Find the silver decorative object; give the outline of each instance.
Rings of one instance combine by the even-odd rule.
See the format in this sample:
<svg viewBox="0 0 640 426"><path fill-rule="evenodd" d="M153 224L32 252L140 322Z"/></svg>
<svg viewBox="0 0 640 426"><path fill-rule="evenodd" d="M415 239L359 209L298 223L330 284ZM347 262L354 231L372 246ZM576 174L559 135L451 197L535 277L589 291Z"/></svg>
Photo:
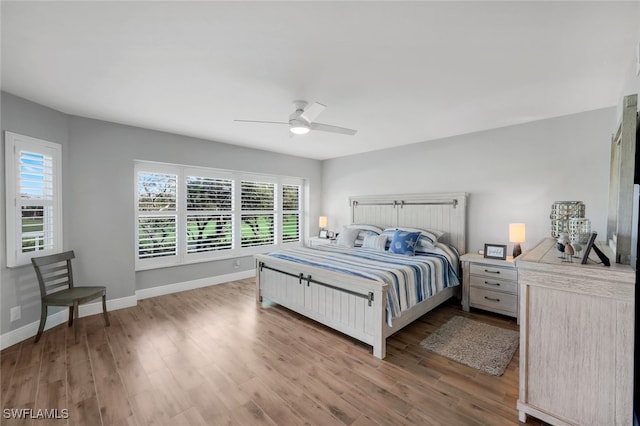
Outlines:
<svg viewBox="0 0 640 426"><path fill-rule="evenodd" d="M587 243L591 233L591 223L589 219L585 218L570 218L568 221L568 229L572 244L573 243L578 243L585 244Z"/></svg>
<svg viewBox="0 0 640 426"><path fill-rule="evenodd" d="M585 218L585 206L583 202L579 201L557 201L552 204L552 207L550 216L551 222L551 231L552 237L556 238L563 232L569 233L569 219L574 218Z"/></svg>

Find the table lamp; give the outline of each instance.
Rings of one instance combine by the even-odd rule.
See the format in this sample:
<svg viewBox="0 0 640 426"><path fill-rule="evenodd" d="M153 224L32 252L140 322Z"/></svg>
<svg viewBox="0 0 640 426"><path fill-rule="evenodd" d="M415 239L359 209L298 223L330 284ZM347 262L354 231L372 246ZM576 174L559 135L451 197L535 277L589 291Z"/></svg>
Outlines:
<svg viewBox="0 0 640 426"><path fill-rule="evenodd" d="M513 256L514 258L522 254L521 243L525 242L525 223L513 223L509 225L509 241L514 243L513 252Z"/></svg>
<svg viewBox="0 0 640 426"><path fill-rule="evenodd" d="M325 216L319 216L319 225L320 231L324 231L326 229L327 225L327 217Z"/></svg>

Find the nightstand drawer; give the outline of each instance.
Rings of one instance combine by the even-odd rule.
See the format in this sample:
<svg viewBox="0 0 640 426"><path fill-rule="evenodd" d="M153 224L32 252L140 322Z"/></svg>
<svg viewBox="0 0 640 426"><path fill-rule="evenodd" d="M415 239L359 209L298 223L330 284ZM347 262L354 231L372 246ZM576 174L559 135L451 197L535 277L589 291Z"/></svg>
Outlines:
<svg viewBox="0 0 640 426"><path fill-rule="evenodd" d="M492 291L501 291L510 293L517 294L517 281L510 281L499 279L492 277L488 277L472 275L470 277L470 286L481 288Z"/></svg>
<svg viewBox="0 0 640 426"><path fill-rule="evenodd" d="M485 307L489 310L507 312L515 314L517 311L517 305L518 299L517 295L493 291L481 289L474 289L470 295L470 302L472 306Z"/></svg>
<svg viewBox="0 0 640 426"><path fill-rule="evenodd" d="M470 268L470 275L476 275L486 277L490 277L496 279L517 281L517 272L515 269L505 268L491 265L483 264L485 265L471 263Z"/></svg>

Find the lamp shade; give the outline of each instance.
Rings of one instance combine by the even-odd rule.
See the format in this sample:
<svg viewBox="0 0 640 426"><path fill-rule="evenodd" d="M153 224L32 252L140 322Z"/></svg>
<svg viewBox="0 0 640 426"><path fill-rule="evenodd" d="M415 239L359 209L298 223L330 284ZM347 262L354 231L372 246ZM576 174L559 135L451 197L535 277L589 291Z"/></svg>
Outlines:
<svg viewBox="0 0 640 426"><path fill-rule="evenodd" d="M325 216L320 216L319 219L319 227L322 228L326 228L327 226L327 217Z"/></svg>
<svg viewBox="0 0 640 426"><path fill-rule="evenodd" d="M525 230L525 223L513 223L509 225L509 241L513 243L522 243L526 241Z"/></svg>

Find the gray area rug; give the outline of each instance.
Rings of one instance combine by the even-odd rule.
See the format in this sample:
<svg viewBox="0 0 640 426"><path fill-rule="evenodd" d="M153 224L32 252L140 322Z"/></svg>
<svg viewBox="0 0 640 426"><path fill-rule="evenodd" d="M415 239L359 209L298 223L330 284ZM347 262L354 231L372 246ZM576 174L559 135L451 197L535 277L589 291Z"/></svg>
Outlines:
<svg viewBox="0 0 640 426"><path fill-rule="evenodd" d="M420 343L422 347L441 355L484 372L490 375L499 376L503 374L519 344L519 332L505 329L465 318L456 315L435 331Z"/></svg>

